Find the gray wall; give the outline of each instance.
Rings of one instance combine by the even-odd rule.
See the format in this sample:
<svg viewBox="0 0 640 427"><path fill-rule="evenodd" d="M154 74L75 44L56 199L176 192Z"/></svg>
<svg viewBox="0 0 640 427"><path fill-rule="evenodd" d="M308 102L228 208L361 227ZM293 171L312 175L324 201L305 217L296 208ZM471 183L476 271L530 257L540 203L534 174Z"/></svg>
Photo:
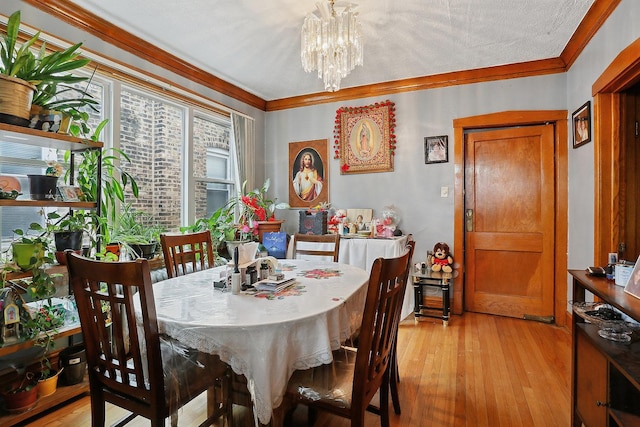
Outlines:
<svg viewBox="0 0 640 427"><path fill-rule="evenodd" d="M272 179L272 193L281 201L288 201L288 144L292 142L327 138L332 152L334 111L341 106L362 106L386 99L395 102L397 118L397 147L394 172L352 175L339 175L339 161L330 156L330 201L335 208L371 207L378 215L386 205L393 204L397 207L401 220L400 226L404 231L413 233L417 241L416 259L423 257L436 241L453 242L453 198L440 198L440 187L448 186L452 195L454 175L452 160L453 146L452 120L458 118L508 110L567 109L568 115L591 98L591 85L619 52L640 36L637 19L640 15L640 3L636 0L623 0L566 74L516 79L405 93L267 113L262 112L147 63L57 20L17 0L3 0L0 4L0 12L8 15L19 8L23 13L23 21L67 40L84 42L86 47L164 77L255 118L257 143L256 154L256 178L258 182L266 176ZM569 149L569 268L583 268L593 262L593 148L597 141L593 141L573 151L570 136L567 142ZM449 135L450 163L424 165L424 136ZM279 211L277 217L286 219L285 230L294 233L297 228L297 211Z"/></svg>

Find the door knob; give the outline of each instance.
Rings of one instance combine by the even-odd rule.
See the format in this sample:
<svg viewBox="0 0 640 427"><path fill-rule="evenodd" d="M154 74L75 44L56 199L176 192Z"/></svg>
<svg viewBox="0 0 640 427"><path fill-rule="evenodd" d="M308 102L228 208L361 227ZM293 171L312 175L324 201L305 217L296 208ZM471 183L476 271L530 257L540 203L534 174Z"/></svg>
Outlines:
<svg viewBox="0 0 640 427"><path fill-rule="evenodd" d="M472 232L473 230L473 224L474 214L473 209L467 209L465 212L465 228L467 232Z"/></svg>

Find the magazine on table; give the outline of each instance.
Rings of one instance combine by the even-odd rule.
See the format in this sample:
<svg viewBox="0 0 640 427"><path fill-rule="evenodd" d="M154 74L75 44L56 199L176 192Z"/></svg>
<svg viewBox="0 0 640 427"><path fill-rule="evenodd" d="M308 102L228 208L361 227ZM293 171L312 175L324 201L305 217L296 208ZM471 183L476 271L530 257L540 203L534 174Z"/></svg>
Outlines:
<svg viewBox="0 0 640 427"><path fill-rule="evenodd" d="M281 280L276 280L266 279L256 282L253 286L259 291L268 291L277 293L288 287L292 285L296 282L296 278L285 278Z"/></svg>

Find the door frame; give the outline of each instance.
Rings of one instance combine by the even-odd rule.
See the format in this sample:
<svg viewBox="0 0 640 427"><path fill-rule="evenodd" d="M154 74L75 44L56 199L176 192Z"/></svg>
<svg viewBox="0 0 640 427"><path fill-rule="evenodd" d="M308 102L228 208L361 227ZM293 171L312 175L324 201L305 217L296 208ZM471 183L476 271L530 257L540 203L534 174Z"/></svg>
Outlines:
<svg viewBox="0 0 640 427"><path fill-rule="evenodd" d="M608 258L608 253L617 247L620 241L619 222L620 207L618 198L620 190L619 161L620 146L618 142L620 136L621 120L620 93L640 82L640 37L619 53L592 86L592 94L594 98L594 154L595 198L594 213L595 220L594 229L594 265L606 265Z"/></svg>
<svg viewBox="0 0 640 427"><path fill-rule="evenodd" d="M464 135L466 130L530 125L551 123L555 125L554 137L555 151L555 218L554 313L556 325L563 326L567 323L567 251L568 221L568 136L567 132L568 120L568 110L534 110L532 111L508 111L455 119L453 120L454 137L454 258L459 265L459 274L454 280L452 309L454 314L462 314L464 310L465 257L464 222Z"/></svg>

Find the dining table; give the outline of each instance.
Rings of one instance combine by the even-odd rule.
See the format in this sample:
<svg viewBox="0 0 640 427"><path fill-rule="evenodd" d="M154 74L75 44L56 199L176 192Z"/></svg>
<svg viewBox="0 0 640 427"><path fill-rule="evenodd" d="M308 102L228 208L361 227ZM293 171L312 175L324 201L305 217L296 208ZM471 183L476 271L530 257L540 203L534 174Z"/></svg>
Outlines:
<svg viewBox="0 0 640 427"><path fill-rule="evenodd" d="M295 279L292 285L278 293L258 292L251 288L236 294L213 285L225 274L227 267L218 267L160 281L153 285L159 331L192 348L219 356L222 361L230 365L234 372L245 376L252 399L256 423L267 425L271 420L273 409L278 407L282 402L288 380L295 370L311 368L332 362L332 351L336 350L360 328L370 273L356 266L326 261L279 259L277 270L287 278Z"/></svg>

